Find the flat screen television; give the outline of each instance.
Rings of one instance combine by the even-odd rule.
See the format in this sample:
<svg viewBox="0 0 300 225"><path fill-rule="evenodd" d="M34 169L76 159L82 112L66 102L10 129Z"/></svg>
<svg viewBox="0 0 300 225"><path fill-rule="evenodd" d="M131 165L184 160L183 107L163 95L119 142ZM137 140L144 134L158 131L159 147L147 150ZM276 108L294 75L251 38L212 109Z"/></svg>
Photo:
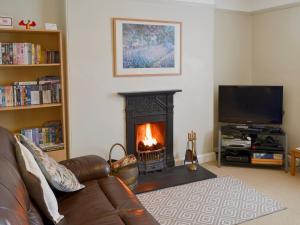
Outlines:
<svg viewBox="0 0 300 225"><path fill-rule="evenodd" d="M219 86L219 122L231 123L244 124L282 124L283 110L283 86Z"/></svg>

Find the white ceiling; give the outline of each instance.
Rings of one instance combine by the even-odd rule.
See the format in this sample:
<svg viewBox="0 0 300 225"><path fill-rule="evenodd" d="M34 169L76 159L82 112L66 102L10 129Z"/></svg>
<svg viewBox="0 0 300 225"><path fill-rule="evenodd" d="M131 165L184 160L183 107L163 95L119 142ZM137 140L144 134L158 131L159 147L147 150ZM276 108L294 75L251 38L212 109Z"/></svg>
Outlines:
<svg viewBox="0 0 300 225"><path fill-rule="evenodd" d="M276 7L298 3L300 3L300 0L175 0L178 1L189 2L200 3L211 4L215 4L216 8L217 8L240 11L249 12L253 12L271 8Z"/></svg>

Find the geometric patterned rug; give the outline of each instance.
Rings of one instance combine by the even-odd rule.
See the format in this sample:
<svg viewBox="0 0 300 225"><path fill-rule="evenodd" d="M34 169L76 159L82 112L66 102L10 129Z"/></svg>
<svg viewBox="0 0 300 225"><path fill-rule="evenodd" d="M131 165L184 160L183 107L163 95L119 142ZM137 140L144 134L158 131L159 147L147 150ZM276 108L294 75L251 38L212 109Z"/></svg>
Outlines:
<svg viewBox="0 0 300 225"><path fill-rule="evenodd" d="M247 221L286 209L277 201L263 194L258 192L253 188L248 186L243 182L237 179L230 177L221 177L172 187L136 195L144 206L154 217L161 225L231 225L240 224Z"/></svg>

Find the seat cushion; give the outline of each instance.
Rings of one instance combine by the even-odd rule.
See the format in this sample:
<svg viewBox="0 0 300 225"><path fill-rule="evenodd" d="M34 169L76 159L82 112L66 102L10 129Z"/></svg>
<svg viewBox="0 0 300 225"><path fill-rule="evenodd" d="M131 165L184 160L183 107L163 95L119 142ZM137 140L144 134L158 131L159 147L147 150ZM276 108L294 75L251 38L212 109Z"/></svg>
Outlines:
<svg viewBox="0 0 300 225"><path fill-rule="evenodd" d="M75 193L66 194L60 197L58 201L59 203L59 211L65 216L66 224L78 225L82 224L89 225L107 224L122 225L128 225L139 224L148 225L158 224L152 216L147 212L133 193L128 189L126 185L117 178L113 177L108 177L97 180L92 180L83 184L87 187Z"/></svg>

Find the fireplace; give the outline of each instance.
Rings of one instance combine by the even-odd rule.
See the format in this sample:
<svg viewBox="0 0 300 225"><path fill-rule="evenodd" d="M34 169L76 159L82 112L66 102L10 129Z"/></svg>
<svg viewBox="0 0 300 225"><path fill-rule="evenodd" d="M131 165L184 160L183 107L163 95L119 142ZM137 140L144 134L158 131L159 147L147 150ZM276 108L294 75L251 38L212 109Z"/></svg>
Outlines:
<svg viewBox="0 0 300 225"><path fill-rule="evenodd" d="M118 93L126 98L126 106L125 110L126 114L126 146L129 154L134 154L137 156L140 172L148 172L162 169L166 167L174 167L173 142L173 110L174 106L173 101L173 97L176 92L181 92L181 90L168 90L164 91L142 92L136 92Z"/></svg>

